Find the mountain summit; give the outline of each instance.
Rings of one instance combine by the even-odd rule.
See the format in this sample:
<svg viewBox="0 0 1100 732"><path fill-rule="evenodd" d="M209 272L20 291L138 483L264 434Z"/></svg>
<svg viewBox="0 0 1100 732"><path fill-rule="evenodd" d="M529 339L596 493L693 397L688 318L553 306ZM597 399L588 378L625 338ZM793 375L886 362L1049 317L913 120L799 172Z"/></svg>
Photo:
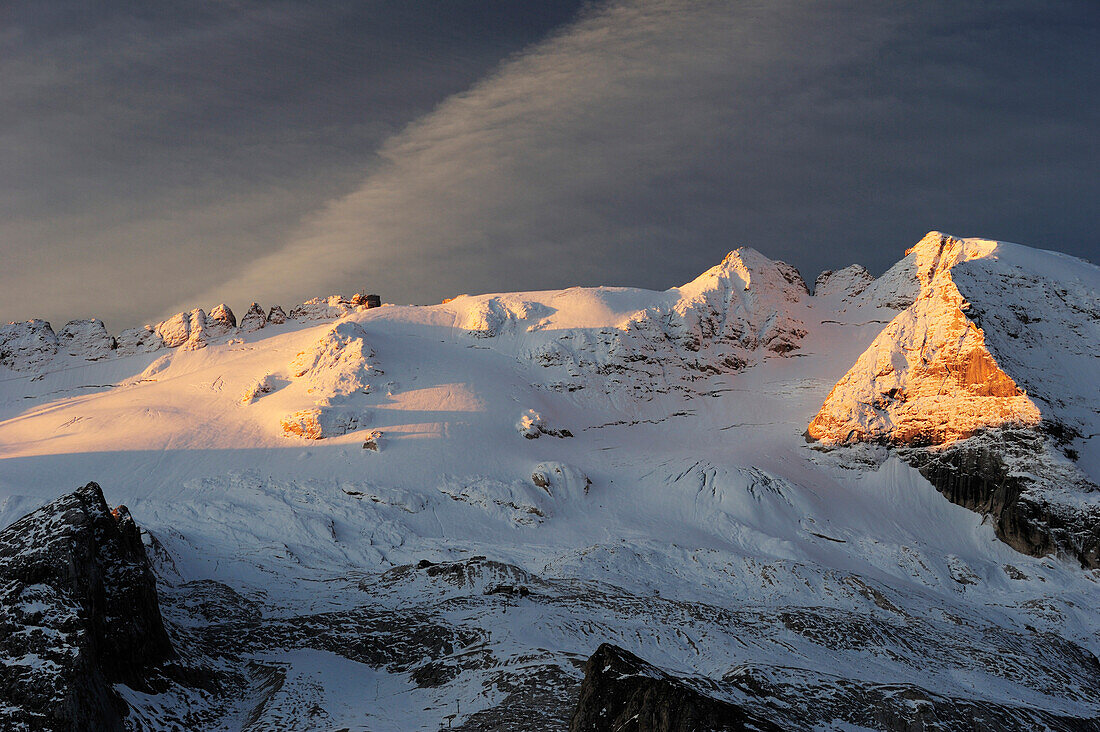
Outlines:
<svg viewBox="0 0 1100 732"><path fill-rule="evenodd" d="M671 731L677 718L781 728L1091 729L1100 717L1099 617L1100 517L1100 269L1085 261L1017 245L932 232L878 279L857 264L820 274L811 293L795 268L745 247L685 285L660 292L618 286L464 296L433 306L383 306L375 296L328 296L293 307L250 305L239 321L227 306L194 310L112 337L98 320L73 321L57 330L41 319L0 327L0 521L8 547L65 546L84 520L67 509L95 480L97 522L126 521L126 562L88 560L78 614L54 566L19 548L0 556L18 582L3 590L14 621L0 629L0 665L18 670L19 695L0 684L6 719L48 708L56 693L33 696L53 659L79 645L87 678L65 677L67 688L92 689L124 728L440 730L597 728L610 719ZM164 621L159 654L122 676L105 667L91 628L115 573L149 581L154 573L157 598L141 605ZM41 628L80 631L79 644L49 643Z"/></svg>

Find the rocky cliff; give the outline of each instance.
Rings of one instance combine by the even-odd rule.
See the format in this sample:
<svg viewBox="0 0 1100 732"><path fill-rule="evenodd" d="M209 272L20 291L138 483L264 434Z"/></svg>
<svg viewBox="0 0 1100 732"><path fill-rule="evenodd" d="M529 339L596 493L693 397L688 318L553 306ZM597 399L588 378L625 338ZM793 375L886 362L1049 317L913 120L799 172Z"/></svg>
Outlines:
<svg viewBox="0 0 1100 732"><path fill-rule="evenodd" d="M91 483L33 512L0 532L0 664L5 672L0 683L0 727L13 730L122 730L127 707L112 687L115 683L143 689L146 671L174 654L162 622L154 580L138 528L124 506L111 512L98 485Z"/></svg>
<svg viewBox="0 0 1100 732"><path fill-rule="evenodd" d="M782 727L757 716L735 704L710 697L619 647L605 643L601 645L585 665L585 674L576 708L569 726L569 732L602 732L609 730L628 732L692 732L699 730L718 732L732 732L744 730L779 731Z"/></svg>

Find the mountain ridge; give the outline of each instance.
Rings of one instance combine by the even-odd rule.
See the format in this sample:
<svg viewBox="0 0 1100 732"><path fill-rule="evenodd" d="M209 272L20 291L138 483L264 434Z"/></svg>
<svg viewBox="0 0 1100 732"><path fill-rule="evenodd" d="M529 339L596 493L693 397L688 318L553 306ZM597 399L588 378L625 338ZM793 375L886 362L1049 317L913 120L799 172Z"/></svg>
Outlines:
<svg viewBox="0 0 1100 732"><path fill-rule="evenodd" d="M606 642L759 717L793 728L847 724L884 730L949 723L1012 729L1085 727L1100 714L1100 620L1088 609L1100 603L1090 559L1098 498L1089 393L1058 375L1088 373L1093 266L1006 245L997 254L953 263L948 272L996 363L1051 422L982 428L949 444L806 440L806 432L832 391L896 318L927 306L935 268L916 250L874 281L853 267L820 279L813 294L790 268L744 248L682 287L661 292L611 287L463 296L439 305L366 307L366 299L320 298L287 313L254 307L232 328L188 327L180 345L89 360L73 339L34 371L0 370L0 526L93 479L142 526L168 633L189 667L218 680L220 691L201 690L187 677L168 681L154 693L118 686L134 720L234 731L246 727L410 729L562 728L577 705L584 661ZM1012 306L1031 301L1051 316L1025 324ZM1023 344L1015 362L1002 353L1010 341ZM1012 282L1020 302L999 295ZM203 347L185 347L197 330Z"/></svg>

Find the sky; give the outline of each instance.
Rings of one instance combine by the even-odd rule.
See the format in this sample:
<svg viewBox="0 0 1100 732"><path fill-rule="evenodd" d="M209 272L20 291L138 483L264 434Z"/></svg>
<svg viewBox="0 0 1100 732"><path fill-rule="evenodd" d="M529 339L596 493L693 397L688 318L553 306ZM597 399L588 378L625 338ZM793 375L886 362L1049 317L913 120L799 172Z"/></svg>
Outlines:
<svg viewBox="0 0 1100 732"><path fill-rule="evenodd" d="M100 317L114 331L224 301L241 315L251 301L289 307L316 295L371 291L394 303L432 303L457 294L605 284L665 289L688 281L744 244L796 265L811 283L819 271L857 262L880 274L928 230L1013 241L1100 261L1100 4L1092 0L971 2L838 0L617 0L610 2L507 2L500 0L312 2L217 0L0 3L0 321Z"/></svg>

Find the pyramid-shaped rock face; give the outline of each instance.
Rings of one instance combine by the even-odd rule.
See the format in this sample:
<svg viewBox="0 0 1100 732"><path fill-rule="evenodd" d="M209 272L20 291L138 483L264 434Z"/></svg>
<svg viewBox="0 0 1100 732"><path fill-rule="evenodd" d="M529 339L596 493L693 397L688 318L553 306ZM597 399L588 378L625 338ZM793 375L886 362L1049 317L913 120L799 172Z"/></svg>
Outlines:
<svg viewBox="0 0 1100 732"><path fill-rule="evenodd" d="M809 426L808 435L816 440L837 443L871 440L910 444L943 444L967 437L984 428L1036 424L1043 418L1039 408L1001 366L988 346L985 332L967 315L972 307L953 281L952 268L964 262L994 255L998 242L955 238L933 231L906 254L914 256L920 290L913 305L893 319L836 385Z"/></svg>
<svg viewBox="0 0 1100 732"><path fill-rule="evenodd" d="M240 330L244 333L254 332L265 327L267 323L267 318L262 307L254 301L240 321Z"/></svg>
<svg viewBox="0 0 1100 732"><path fill-rule="evenodd" d="M235 316L229 307L224 304L220 304L213 308L206 317L207 338L213 338L222 336L230 333L236 329L237 323Z"/></svg>

